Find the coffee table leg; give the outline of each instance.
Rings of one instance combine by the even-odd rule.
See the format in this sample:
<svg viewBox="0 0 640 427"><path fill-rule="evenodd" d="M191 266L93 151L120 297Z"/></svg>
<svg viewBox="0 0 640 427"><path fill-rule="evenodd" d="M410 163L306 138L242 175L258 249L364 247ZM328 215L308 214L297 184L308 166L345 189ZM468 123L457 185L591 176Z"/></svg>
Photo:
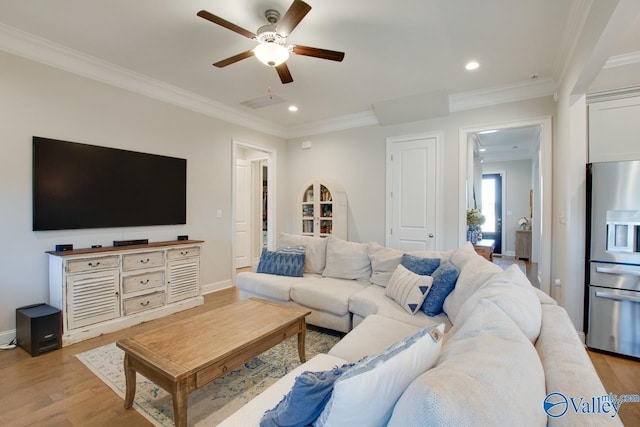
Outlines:
<svg viewBox="0 0 640 427"><path fill-rule="evenodd" d="M125 397L124 406L127 409L131 408L133 403L136 390L136 372L132 367L130 363L130 356L125 353L124 360L124 370L126 382L126 393Z"/></svg>
<svg viewBox="0 0 640 427"><path fill-rule="evenodd" d="M301 330L298 334L298 351L300 360L302 363L306 362L305 346L306 328L306 323L304 319L304 317L301 321Z"/></svg>
<svg viewBox="0 0 640 427"><path fill-rule="evenodd" d="M185 381L181 381L174 384L173 387L172 394L174 413L174 422L176 427L187 427L187 413L188 397L186 383Z"/></svg>

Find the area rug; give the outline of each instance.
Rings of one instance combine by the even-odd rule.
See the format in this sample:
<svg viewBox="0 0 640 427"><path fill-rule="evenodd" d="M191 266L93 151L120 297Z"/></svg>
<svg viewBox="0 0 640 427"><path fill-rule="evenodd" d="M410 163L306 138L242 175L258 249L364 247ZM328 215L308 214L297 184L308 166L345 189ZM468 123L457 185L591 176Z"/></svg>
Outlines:
<svg viewBox="0 0 640 427"><path fill-rule="evenodd" d="M237 370L233 371L198 390L190 394L188 405L188 426L215 426L287 373L300 365L297 347L297 336L294 336L256 357ZM123 366L124 353L113 343L81 353L75 356L121 397L124 399L126 387ZM156 426L173 426L173 409L171 395L138 373L137 377L135 398L133 407ZM306 352L307 360L320 353L325 353L339 341L340 337L330 331L319 330L308 328L306 336Z"/></svg>

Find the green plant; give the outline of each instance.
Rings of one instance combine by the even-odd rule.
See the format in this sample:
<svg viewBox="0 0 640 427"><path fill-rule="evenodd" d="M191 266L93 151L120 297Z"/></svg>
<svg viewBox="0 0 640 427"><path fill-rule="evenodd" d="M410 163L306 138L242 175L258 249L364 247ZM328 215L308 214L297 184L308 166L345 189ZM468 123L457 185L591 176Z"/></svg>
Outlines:
<svg viewBox="0 0 640 427"><path fill-rule="evenodd" d="M486 220L485 216L477 209L468 209L467 212L467 225L470 226L478 226L484 224Z"/></svg>

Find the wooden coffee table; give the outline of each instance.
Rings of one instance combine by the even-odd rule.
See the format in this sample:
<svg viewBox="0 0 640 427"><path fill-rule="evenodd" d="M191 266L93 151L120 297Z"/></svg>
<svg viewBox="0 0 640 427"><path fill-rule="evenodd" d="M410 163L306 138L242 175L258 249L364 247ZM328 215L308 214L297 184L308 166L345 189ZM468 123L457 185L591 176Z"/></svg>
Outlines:
<svg viewBox="0 0 640 427"><path fill-rule="evenodd" d="M222 376L293 335L298 335L298 351L301 362L305 362L305 340L306 328L305 317L310 314L309 310L286 306L259 299L251 298L180 321L170 326L147 332L117 342L117 346L125 352L124 363L126 386L125 409L132 406L136 389L136 371L171 393L173 400L175 426L186 426L188 395L195 390Z"/></svg>

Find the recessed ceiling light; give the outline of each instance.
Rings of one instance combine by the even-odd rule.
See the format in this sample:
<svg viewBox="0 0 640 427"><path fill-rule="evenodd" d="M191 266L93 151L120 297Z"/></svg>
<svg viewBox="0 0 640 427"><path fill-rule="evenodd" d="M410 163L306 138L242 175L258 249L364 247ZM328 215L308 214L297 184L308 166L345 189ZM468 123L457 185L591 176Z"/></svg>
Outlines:
<svg viewBox="0 0 640 427"><path fill-rule="evenodd" d="M294 112L298 111L298 107L294 105L290 105L288 108L289 111Z"/></svg>
<svg viewBox="0 0 640 427"><path fill-rule="evenodd" d="M489 130L483 131L478 132L478 134L489 134L498 132L498 130L494 129L493 130Z"/></svg>
<svg viewBox="0 0 640 427"><path fill-rule="evenodd" d="M481 148L480 147L479 152L486 152L486 148Z"/></svg>
<svg viewBox="0 0 640 427"><path fill-rule="evenodd" d="M470 71L479 68L479 63L475 61L470 61L465 65L465 69Z"/></svg>

